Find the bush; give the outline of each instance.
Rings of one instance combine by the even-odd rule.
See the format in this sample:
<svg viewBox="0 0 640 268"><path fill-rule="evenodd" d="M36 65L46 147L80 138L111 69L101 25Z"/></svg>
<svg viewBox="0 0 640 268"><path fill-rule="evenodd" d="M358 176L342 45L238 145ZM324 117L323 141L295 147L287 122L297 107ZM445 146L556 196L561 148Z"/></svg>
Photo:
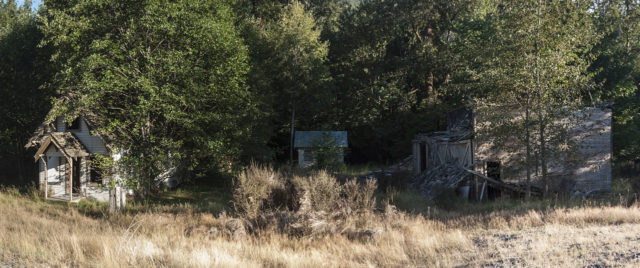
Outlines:
<svg viewBox="0 0 640 268"><path fill-rule="evenodd" d="M308 193L309 202L312 210L317 211L328 211L335 207L340 197L340 185L334 177L330 175L325 171L319 171L316 175L312 176L298 177L297 175L293 180L293 184L297 193L301 198L304 193Z"/></svg>
<svg viewBox="0 0 640 268"><path fill-rule="evenodd" d="M375 203L373 196L377 186L375 180L368 180L363 184L354 179L349 180L343 184L339 183L337 179L325 171L320 171L314 174L300 175L276 171L272 168L253 164L238 177L234 194L234 206L239 216L241 216L254 233L265 231L277 230L282 233L297 236L318 236L328 234L347 234L355 232L367 227L373 214Z"/></svg>
<svg viewBox="0 0 640 268"><path fill-rule="evenodd" d="M343 149L338 146L336 141L334 137L325 132L321 138L313 142L312 146L312 150L315 157L315 163L313 168L317 170L329 170L333 171L345 169L345 165L341 161Z"/></svg>
<svg viewBox="0 0 640 268"><path fill-rule="evenodd" d="M233 204L236 211L239 215L248 218L256 218L260 212L265 209L265 206L273 205L268 198L273 196L275 192L280 191L285 192L285 185L280 173L276 171L271 166L263 166L253 163L238 176L235 184L233 196Z"/></svg>

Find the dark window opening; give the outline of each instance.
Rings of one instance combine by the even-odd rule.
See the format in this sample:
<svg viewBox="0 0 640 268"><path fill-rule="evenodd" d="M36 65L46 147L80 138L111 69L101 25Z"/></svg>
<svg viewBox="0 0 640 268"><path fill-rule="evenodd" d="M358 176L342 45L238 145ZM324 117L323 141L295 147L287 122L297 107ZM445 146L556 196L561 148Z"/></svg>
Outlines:
<svg viewBox="0 0 640 268"><path fill-rule="evenodd" d="M73 193L80 193L81 186L80 177L80 172L81 168L80 166L80 162L78 159L74 159L72 163L74 163L73 164L71 172L73 177L72 184Z"/></svg>
<svg viewBox="0 0 640 268"><path fill-rule="evenodd" d="M501 166L500 162L487 162L486 165L487 177L489 177L498 181L502 181L501 176ZM494 200L500 197L501 195L501 191L495 187L489 186L487 190L487 198L490 200Z"/></svg>
<svg viewBox="0 0 640 268"><path fill-rule="evenodd" d="M67 130L80 130L80 117L77 118L71 122L71 124L66 123L68 124L66 126Z"/></svg>
<svg viewBox="0 0 640 268"><path fill-rule="evenodd" d="M426 144L420 144L420 150L419 154L420 158L420 171L423 171L427 169L427 151Z"/></svg>
<svg viewBox="0 0 640 268"><path fill-rule="evenodd" d="M488 177L501 181L500 164L500 162L487 162L487 177Z"/></svg>

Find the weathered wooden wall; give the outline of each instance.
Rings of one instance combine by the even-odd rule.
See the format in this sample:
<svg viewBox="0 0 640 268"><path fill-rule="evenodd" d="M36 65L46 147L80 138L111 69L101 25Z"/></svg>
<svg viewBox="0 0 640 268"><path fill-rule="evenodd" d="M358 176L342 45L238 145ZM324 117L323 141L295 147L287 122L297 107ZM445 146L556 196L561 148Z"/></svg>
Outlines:
<svg viewBox="0 0 640 268"><path fill-rule="evenodd" d="M612 137L611 133L612 115L611 110L607 108L585 108L579 111L575 112L554 123L568 125L568 146L572 147L566 155L548 157L550 185L554 190L565 191L579 191L586 192L596 190L611 190L611 173ZM507 181L522 181L527 177L524 162L527 147L523 141L523 132L506 133L498 143L486 130L492 126L484 121L482 112L474 115L476 121L475 128L476 135L475 162L475 170L482 172L487 161L501 162L501 177ZM541 172L538 168L532 171L532 179L540 184ZM522 115L513 117L515 121L523 119ZM532 131L532 139L536 138L536 133Z"/></svg>

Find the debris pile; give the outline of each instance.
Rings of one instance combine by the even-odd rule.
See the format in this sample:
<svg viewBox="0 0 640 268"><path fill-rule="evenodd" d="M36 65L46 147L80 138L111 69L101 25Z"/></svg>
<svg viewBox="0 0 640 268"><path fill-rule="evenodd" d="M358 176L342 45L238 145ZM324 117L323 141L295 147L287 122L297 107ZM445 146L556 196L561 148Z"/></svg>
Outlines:
<svg viewBox="0 0 640 268"><path fill-rule="evenodd" d="M409 172L413 171L413 156L411 155L397 163L385 169L385 171L389 173L393 173L401 171L409 171Z"/></svg>
<svg viewBox="0 0 640 268"><path fill-rule="evenodd" d="M464 180L471 175L465 170L465 169L453 163L444 163L433 168L426 170L418 175L414 179L414 185L423 196L428 200L432 200L436 198L440 192L446 189L454 189Z"/></svg>

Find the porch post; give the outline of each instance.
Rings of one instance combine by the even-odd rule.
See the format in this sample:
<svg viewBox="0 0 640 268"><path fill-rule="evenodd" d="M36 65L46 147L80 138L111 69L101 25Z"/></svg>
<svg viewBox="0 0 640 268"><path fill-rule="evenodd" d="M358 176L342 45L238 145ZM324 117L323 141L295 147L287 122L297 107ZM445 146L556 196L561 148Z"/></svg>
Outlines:
<svg viewBox="0 0 640 268"><path fill-rule="evenodd" d="M47 165L46 156L43 154L42 154L39 156L44 165L44 185L45 185L44 189L44 193L45 201L48 197L48 175L47 173L48 169Z"/></svg>

